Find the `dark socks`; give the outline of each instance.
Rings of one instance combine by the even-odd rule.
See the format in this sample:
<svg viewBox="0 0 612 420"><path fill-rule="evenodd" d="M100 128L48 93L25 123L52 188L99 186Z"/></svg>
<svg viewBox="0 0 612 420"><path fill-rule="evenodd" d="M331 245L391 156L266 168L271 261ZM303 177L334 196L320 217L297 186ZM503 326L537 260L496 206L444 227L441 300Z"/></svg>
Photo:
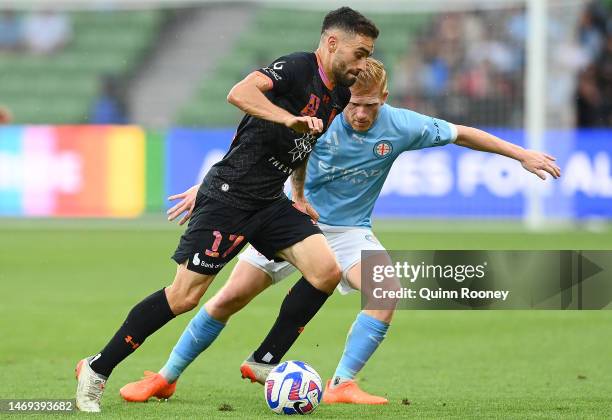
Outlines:
<svg viewBox="0 0 612 420"><path fill-rule="evenodd" d="M123 360L136 350L144 341L149 336L175 317L171 310L163 288L146 298L132 308L123 324L101 352L95 356L90 363L91 368L96 372L106 377L110 376L113 369Z"/></svg>
<svg viewBox="0 0 612 420"><path fill-rule="evenodd" d="M329 295L315 288L302 276L288 293L283 302L278 316L272 328L263 342L253 355L255 361L259 363L278 364L283 357L296 340L306 324L310 321L326 301Z"/></svg>

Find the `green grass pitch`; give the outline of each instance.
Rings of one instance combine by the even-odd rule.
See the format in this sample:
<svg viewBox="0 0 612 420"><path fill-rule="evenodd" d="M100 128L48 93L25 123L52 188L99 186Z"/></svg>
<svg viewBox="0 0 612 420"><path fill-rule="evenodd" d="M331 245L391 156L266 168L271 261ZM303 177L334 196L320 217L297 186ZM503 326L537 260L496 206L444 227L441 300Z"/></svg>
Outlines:
<svg viewBox="0 0 612 420"><path fill-rule="evenodd" d="M388 396L388 406L370 407L339 405L319 407L313 416L317 418L605 418L612 412L612 311L398 311L387 338L358 378L367 391ZM131 306L148 294L171 282L175 266L169 258L177 242L181 229L158 221L113 222L79 221L10 221L0 224L0 282L2 286L0 358L0 398L73 398L75 387L73 368L78 359L97 352L120 324ZM127 382L138 379L145 369L158 370L191 316L185 315L174 320L153 336L112 374L104 397L102 418L184 419L189 418L274 418L264 403L263 388L240 379L239 364L259 344L275 318L283 295L296 278L291 279L259 296L252 304L232 319L219 339L188 369L179 382L176 395L170 401L131 405L120 400L118 389ZM379 225L378 237L390 249L612 249L612 232L607 228L598 233L575 230L535 233L526 232L516 225L496 225L485 231L480 224L386 222ZM345 336L359 309L358 295L344 296L334 295L305 331L286 358L306 360L326 379L332 374L344 346ZM230 270L226 267L204 299L223 283Z"/></svg>

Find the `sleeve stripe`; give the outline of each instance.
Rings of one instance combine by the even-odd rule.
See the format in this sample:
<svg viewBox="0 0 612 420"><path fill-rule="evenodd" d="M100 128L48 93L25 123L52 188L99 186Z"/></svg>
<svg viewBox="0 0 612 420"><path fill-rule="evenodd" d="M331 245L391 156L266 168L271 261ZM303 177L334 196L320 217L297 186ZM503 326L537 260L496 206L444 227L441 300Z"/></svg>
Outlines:
<svg viewBox="0 0 612 420"><path fill-rule="evenodd" d="M458 131L456 126L454 124L450 123L448 123L451 131L451 143L454 143L456 140L458 135Z"/></svg>

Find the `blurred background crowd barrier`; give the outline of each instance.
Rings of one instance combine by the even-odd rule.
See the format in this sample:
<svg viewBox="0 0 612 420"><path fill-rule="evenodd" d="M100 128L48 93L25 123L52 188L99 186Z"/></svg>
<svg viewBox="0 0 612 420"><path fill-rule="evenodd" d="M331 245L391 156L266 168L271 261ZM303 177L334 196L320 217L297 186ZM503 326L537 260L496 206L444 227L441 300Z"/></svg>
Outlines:
<svg viewBox="0 0 612 420"><path fill-rule="evenodd" d="M164 132L144 130L136 126L17 126L0 128L0 216L51 216L134 217L146 212L159 212L166 206L165 196L180 192L200 181L208 169L225 154L234 133L234 129L210 129L174 128ZM565 173L558 181L545 183L522 169L519 163L503 157L451 146L406 153L399 157L387 180L375 210L375 216L391 217L460 218L464 217L521 218L525 215L529 191L536 188L542 192L544 216L562 220L597 218L610 218L612 199L612 144L609 130L550 131L544 147L556 156ZM506 129L493 132L518 144L524 144L524 131ZM359 173L351 175L358 183Z"/></svg>

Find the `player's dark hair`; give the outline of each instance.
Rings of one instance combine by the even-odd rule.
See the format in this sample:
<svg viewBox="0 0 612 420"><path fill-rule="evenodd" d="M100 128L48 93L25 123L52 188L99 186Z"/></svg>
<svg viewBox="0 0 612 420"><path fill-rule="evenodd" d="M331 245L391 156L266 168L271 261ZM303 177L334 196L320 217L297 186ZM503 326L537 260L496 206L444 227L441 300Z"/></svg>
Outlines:
<svg viewBox="0 0 612 420"><path fill-rule="evenodd" d="M375 39L379 36L379 31L374 23L360 13L348 7L343 7L330 11L325 17L323 21L321 33L323 34L326 31L332 28L337 28L346 32L358 34L366 36Z"/></svg>

